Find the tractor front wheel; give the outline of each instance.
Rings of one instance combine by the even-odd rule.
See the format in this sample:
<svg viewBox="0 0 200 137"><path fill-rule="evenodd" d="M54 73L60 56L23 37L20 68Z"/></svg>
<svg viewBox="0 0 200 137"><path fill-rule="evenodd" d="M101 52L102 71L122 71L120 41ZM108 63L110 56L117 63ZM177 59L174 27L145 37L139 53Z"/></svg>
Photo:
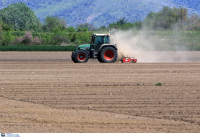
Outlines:
<svg viewBox="0 0 200 137"><path fill-rule="evenodd" d="M88 55L87 51L81 50L74 53L74 58L72 60L74 59L74 62L77 63L86 63L88 60Z"/></svg>
<svg viewBox="0 0 200 137"><path fill-rule="evenodd" d="M111 47L107 47L103 48L100 52L100 57L99 61L101 61L103 63L113 63L117 60L118 56L117 50L115 48Z"/></svg>
<svg viewBox="0 0 200 137"><path fill-rule="evenodd" d="M74 63L76 63L74 55L75 55L75 52L72 52L71 58Z"/></svg>

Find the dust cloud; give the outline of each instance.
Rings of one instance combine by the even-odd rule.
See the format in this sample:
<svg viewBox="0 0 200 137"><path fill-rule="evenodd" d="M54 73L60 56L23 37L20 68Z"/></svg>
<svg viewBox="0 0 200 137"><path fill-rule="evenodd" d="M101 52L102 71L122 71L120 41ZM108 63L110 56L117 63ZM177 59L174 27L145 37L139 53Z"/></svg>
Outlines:
<svg viewBox="0 0 200 137"><path fill-rule="evenodd" d="M187 48L167 39L161 37L154 31L147 31L141 30L143 31L118 31L114 33L111 35L111 39L112 43L117 45L119 57L117 58L120 59L124 56L134 57L137 58L139 63L156 63L161 62L159 63L165 62L169 63L184 62L199 62L199 60L192 60L192 57L188 57L187 55L188 51ZM178 37L172 34L171 38L172 37Z"/></svg>

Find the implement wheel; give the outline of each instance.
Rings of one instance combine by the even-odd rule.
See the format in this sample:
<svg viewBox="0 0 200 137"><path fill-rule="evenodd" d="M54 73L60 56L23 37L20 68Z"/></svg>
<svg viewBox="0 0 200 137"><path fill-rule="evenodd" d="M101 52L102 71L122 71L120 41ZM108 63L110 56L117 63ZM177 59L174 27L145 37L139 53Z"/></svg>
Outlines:
<svg viewBox="0 0 200 137"><path fill-rule="evenodd" d="M87 51L82 50L78 50L80 51L75 52L74 57L72 60L74 59L74 62L77 63L86 63L88 60L88 55Z"/></svg>
<svg viewBox="0 0 200 137"><path fill-rule="evenodd" d="M100 60L99 61L103 63L112 63L116 62L118 55L117 50L115 48L111 47L107 47L103 48L100 52Z"/></svg>

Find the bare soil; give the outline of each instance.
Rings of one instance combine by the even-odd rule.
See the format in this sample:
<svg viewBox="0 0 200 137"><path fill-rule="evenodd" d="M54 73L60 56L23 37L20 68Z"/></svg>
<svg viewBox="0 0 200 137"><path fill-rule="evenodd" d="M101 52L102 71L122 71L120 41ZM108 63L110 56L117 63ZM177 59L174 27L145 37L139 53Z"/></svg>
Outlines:
<svg viewBox="0 0 200 137"><path fill-rule="evenodd" d="M161 57L158 62L153 62L149 63L141 62L139 57L137 63L128 64L118 63L106 64L100 63L96 60L91 60L87 63L81 64L75 64L70 60L71 52L0 52L0 132L11 133L69 133L114 133L156 133L154 132L171 133L200 133L200 52L194 52L182 52L188 59L183 61L180 56L174 56L174 52L166 52L169 59L163 63ZM152 56L149 54L161 54L161 52L151 53L145 55ZM160 86L154 86L159 82L163 84ZM160 56L164 58L167 56Z"/></svg>

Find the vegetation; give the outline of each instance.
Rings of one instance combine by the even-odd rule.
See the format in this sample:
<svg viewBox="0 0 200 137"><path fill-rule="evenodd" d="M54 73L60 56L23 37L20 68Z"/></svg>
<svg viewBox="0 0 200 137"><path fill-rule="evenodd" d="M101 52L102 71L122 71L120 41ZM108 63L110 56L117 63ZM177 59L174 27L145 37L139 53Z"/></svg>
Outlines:
<svg viewBox="0 0 200 137"><path fill-rule="evenodd" d="M0 43L2 43L3 37L3 33L1 25L0 27Z"/></svg>
<svg viewBox="0 0 200 137"><path fill-rule="evenodd" d="M121 18L115 22L111 23L106 26L100 26L98 29L91 24L87 23L82 24L78 24L77 27L69 26L67 28L67 23L64 18L59 18L55 16L47 16L44 21L44 23L41 23L32 10L23 3L10 4L7 8L0 10L0 44L1 50L20 50L24 51L29 50L44 50L48 49L49 51L53 49L56 50L72 50L71 46L77 46L77 45L89 43L89 37L94 33L106 33L121 30L121 31L132 30L136 33L145 28L145 34L147 37L154 37L158 39L164 39L162 45L156 45L161 43L155 43L158 50L162 50L164 45L169 47L164 49L174 50L176 45L181 45L184 47L189 47L186 49L193 50L200 50L200 42L199 38L200 34L200 18L198 15L194 14L189 17L187 9L181 7L177 8L163 7L163 9L156 13L151 11L143 21L128 22L127 18ZM51 48L54 46L56 48Z"/></svg>
<svg viewBox="0 0 200 137"><path fill-rule="evenodd" d="M156 86L162 86L162 83L158 82L158 83L154 85Z"/></svg>
<svg viewBox="0 0 200 137"><path fill-rule="evenodd" d="M75 50L75 46L0 46L0 51L73 51Z"/></svg>
<svg viewBox="0 0 200 137"><path fill-rule="evenodd" d="M128 30L134 28L138 30L142 28L142 22L140 21L136 21L134 24L130 22L126 22L128 21L124 18L123 18L119 20L115 23L112 23L108 25L108 29L113 29ZM105 31L106 27L105 26L101 28L100 26L100 29L104 29Z"/></svg>
<svg viewBox="0 0 200 137"><path fill-rule="evenodd" d="M170 30L168 29L175 30L199 30L200 24L200 18L196 15L194 14L190 17L188 17L188 13L187 9L182 8L184 7L176 8L174 7L173 9L169 7L163 7L163 8L160 12L156 13L152 12L148 14L148 15L144 21L144 25L145 25L149 28L153 29L154 30Z"/></svg>
<svg viewBox="0 0 200 137"><path fill-rule="evenodd" d="M65 19L61 19L55 16L47 16L44 23L43 28L44 31L48 31L56 33L59 33L59 31L62 31L66 29L66 24Z"/></svg>
<svg viewBox="0 0 200 137"><path fill-rule="evenodd" d="M0 15L2 19L3 23L8 24L4 26L10 27L11 25L14 30L37 30L39 27L39 21L32 10L23 3L22 2L20 3L12 4L5 8L0 11Z"/></svg>

